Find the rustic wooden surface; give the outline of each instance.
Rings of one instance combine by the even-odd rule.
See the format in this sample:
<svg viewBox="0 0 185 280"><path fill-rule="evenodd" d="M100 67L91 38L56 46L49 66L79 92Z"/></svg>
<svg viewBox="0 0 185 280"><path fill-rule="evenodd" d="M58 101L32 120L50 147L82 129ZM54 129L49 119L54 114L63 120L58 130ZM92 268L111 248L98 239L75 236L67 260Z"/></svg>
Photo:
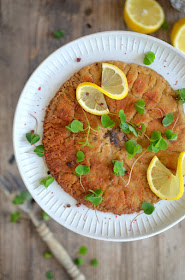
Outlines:
<svg viewBox="0 0 185 280"><path fill-rule="evenodd" d="M12 137L12 126L15 107L23 86L30 75L40 62L56 49L68 42L83 35L106 30L128 30L122 18L123 0L5 0L1 0L0 27L0 123L0 173L6 170L10 170L18 175L16 163L10 164L9 160L13 154ZM89 279L112 280L178 280L185 279L185 252L184 248L185 240L185 220L166 232L149 239L128 243L115 243L98 241L86 238L69 231L51 219L48 224L57 237L65 246L71 256L75 258L78 248L85 244L88 248L88 254L85 258L85 264L81 269ZM10 210L9 205L2 194L0 194L0 280L34 280L40 280L45 279L45 271L53 270L56 279L69 280L68 276L60 265L53 258L44 260L43 253L48 250L38 236L29 220L23 218L20 223L10 224ZM173 23L184 16L173 9L168 0L159 0L165 10L166 17L169 23L169 30L165 31L161 29L153 35L170 43L170 31ZM61 39L57 40L52 36L52 32L59 29L65 30L65 36ZM100 265L96 268L89 266L89 261L94 257L98 258Z"/></svg>

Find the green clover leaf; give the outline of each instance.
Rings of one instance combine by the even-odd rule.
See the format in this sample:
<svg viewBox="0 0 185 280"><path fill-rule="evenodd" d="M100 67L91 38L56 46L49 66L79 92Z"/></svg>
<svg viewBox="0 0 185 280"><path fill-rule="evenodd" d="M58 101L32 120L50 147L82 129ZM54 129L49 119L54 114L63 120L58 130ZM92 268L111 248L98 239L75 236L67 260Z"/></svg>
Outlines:
<svg viewBox="0 0 185 280"><path fill-rule="evenodd" d="M145 65L149 65L153 63L155 59L155 54L152 52L148 52L145 56L143 62Z"/></svg>
<svg viewBox="0 0 185 280"><path fill-rule="evenodd" d="M140 101L139 99L139 101L135 103L135 107L137 111L141 114L143 114L144 113L145 101L141 99Z"/></svg>
<svg viewBox="0 0 185 280"><path fill-rule="evenodd" d="M131 133L137 137L138 135L138 133L136 129L131 125L129 125L129 129Z"/></svg>
<svg viewBox="0 0 185 280"><path fill-rule="evenodd" d="M86 255L87 253L87 247L85 246L81 246L78 252L78 253L82 255Z"/></svg>
<svg viewBox="0 0 185 280"><path fill-rule="evenodd" d="M52 184L54 180L55 179L51 176L47 176L49 177L44 178L40 181L40 185L44 185L45 188L48 188L50 184Z"/></svg>
<svg viewBox="0 0 185 280"><path fill-rule="evenodd" d="M147 202L143 202L142 204L142 208L143 208L145 214L150 215L152 214L155 209L154 205L152 205L152 204Z"/></svg>
<svg viewBox="0 0 185 280"><path fill-rule="evenodd" d="M21 192L20 193L20 194L15 196L12 202L12 203L16 205L21 204L22 204L26 201L30 200L32 197L28 191L23 191Z"/></svg>
<svg viewBox="0 0 185 280"><path fill-rule="evenodd" d="M44 154L44 146L42 145L37 146L34 150L34 152L38 155L36 156L42 157Z"/></svg>
<svg viewBox="0 0 185 280"><path fill-rule="evenodd" d="M120 123L120 127L125 133L129 133L130 132L129 125L126 123Z"/></svg>
<svg viewBox="0 0 185 280"><path fill-rule="evenodd" d="M78 151L76 155L77 157L76 163L77 161L77 163L83 161L85 156L85 155L82 151Z"/></svg>
<svg viewBox="0 0 185 280"><path fill-rule="evenodd" d="M126 142L125 143L126 149L128 153L128 157L129 159L133 157L137 154L141 153L142 151L142 147L134 140L132 139Z"/></svg>
<svg viewBox="0 0 185 280"><path fill-rule="evenodd" d="M60 31L56 31L54 32L54 36L57 40L58 39L62 38L65 34L64 30L58 30Z"/></svg>
<svg viewBox="0 0 185 280"><path fill-rule="evenodd" d="M39 141L40 140L40 136L38 134L30 133L26 133L26 138L31 145L32 145Z"/></svg>
<svg viewBox="0 0 185 280"><path fill-rule="evenodd" d="M74 133L76 133L80 131L83 131L83 123L77 120L73 120L68 126L65 127L70 131Z"/></svg>
<svg viewBox="0 0 185 280"><path fill-rule="evenodd" d="M91 265L95 267L99 266L97 265L99 264L97 259L93 259L92 261L91 259Z"/></svg>
<svg viewBox="0 0 185 280"><path fill-rule="evenodd" d="M48 221L50 218L50 217L46 212L42 211L42 218L44 221Z"/></svg>
<svg viewBox="0 0 185 280"><path fill-rule="evenodd" d="M83 265L84 261L83 258L76 258L74 261L74 263L78 266L79 266Z"/></svg>
<svg viewBox="0 0 185 280"><path fill-rule="evenodd" d="M13 223L18 221L21 215L20 212L12 212L11 214L11 218L10 222Z"/></svg>
<svg viewBox="0 0 185 280"><path fill-rule="evenodd" d="M100 189L93 191L94 190L90 190L88 191L92 193L86 195L84 199L87 201L90 201L93 205L97 206L98 205L102 202L103 196L102 198L103 193L102 189Z"/></svg>
<svg viewBox="0 0 185 280"><path fill-rule="evenodd" d="M168 146L168 145L164 139L162 138L161 133L160 131L153 131L150 139L151 143L147 148L148 151L154 151L152 152L156 153L160 150L165 150Z"/></svg>
<svg viewBox="0 0 185 280"><path fill-rule="evenodd" d="M85 175L89 173L90 169L90 167L85 165L78 165L75 169L75 174L78 176Z"/></svg>
<svg viewBox="0 0 185 280"><path fill-rule="evenodd" d="M45 275L47 279L53 279L54 277L53 272L52 271L48 271L48 273L47 271Z"/></svg>
<svg viewBox="0 0 185 280"><path fill-rule="evenodd" d="M123 110L120 110L119 113L119 115L121 123L125 123L126 121L126 116Z"/></svg>
<svg viewBox="0 0 185 280"><path fill-rule="evenodd" d="M161 132L159 131L153 131L151 136L150 141L153 142L158 141L161 137Z"/></svg>
<svg viewBox="0 0 185 280"><path fill-rule="evenodd" d="M168 113L163 119L162 121L163 125L164 127L165 125L165 127L170 125L174 120L174 117L172 113Z"/></svg>
<svg viewBox="0 0 185 280"><path fill-rule="evenodd" d="M181 104L184 104L185 102L185 88L181 88L183 89L178 89L177 91L178 95L177 96L177 100L181 102Z"/></svg>
<svg viewBox="0 0 185 280"><path fill-rule="evenodd" d="M178 134L169 129L167 129L166 132L166 138L169 140L173 141L177 140L178 136Z"/></svg>
<svg viewBox="0 0 185 280"><path fill-rule="evenodd" d="M126 170L123 166L123 162L121 161L113 160L114 167L113 170L113 174L122 176L125 175Z"/></svg>
<svg viewBox="0 0 185 280"><path fill-rule="evenodd" d="M52 254L50 252L46 252L44 255L44 258L48 259L52 257Z"/></svg>
<svg viewBox="0 0 185 280"><path fill-rule="evenodd" d="M166 19L164 19L164 21L162 25L161 24L161 28L164 30L167 30L168 28L168 23Z"/></svg>
<svg viewBox="0 0 185 280"><path fill-rule="evenodd" d="M112 127L116 124L115 123L108 115L102 115L101 117L101 121L103 128L107 128Z"/></svg>

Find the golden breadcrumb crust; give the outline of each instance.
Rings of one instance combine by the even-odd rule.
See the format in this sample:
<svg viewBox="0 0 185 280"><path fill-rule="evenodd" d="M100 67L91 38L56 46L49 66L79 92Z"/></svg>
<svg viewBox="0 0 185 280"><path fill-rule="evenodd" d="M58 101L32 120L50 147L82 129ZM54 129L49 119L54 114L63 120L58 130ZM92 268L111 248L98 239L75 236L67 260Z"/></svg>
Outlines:
<svg viewBox="0 0 185 280"><path fill-rule="evenodd" d="M142 202L156 203L159 199L150 189L147 182L146 173L148 165L155 154L148 151L141 157L135 165L132 175L130 184L125 186L129 177L128 173L122 178L113 174L113 160L118 160L123 161L123 165L129 172L137 156L129 160L124 143L130 139L135 139L143 148L144 152L149 144L149 142L146 137L141 137L137 138L131 134L125 134L119 127L119 118L113 115L109 115L116 123L115 127L106 129L102 128L100 117L87 113L90 124L95 130L99 125L101 130L97 133L91 130L89 140L94 147L83 147L77 143L85 141L87 131L75 133L72 133L64 127L76 119L82 122L86 128L87 124L83 111L76 99L76 89L79 84L83 82L91 82L101 86L102 63L94 63L85 67L71 77L68 81L64 83L51 101L47 109L44 122L43 142L45 153L46 162L51 174L62 188L79 202L93 209L93 204L83 199L90 189L95 190L101 188L104 190L103 199L102 203L96 207L97 210L119 214L127 214L140 211ZM180 152L185 150L185 117L182 105L177 104L175 97L175 92L163 77L149 68L133 64L129 64L119 61L109 61L109 63L116 65L124 72L127 77L129 88L129 93L123 100L115 100L105 97L111 113L118 113L122 108L127 116L127 121L137 125L141 123L145 123L147 136L150 137L153 130L160 130L164 139L166 128L162 124L162 119L167 113L171 112L174 116L175 121L178 118L174 131L179 134L178 140L172 142L168 141L168 149L157 153L157 155L162 162L164 164L174 172L176 171L177 161ZM90 172L81 178L85 191L81 186L79 177L75 175L76 161L76 154L79 150L83 151L85 155L84 161L79 164L90 165ZM139 114L135 108L135 104L139 99L144 99L146 104L146 109L144 114ZM172 129L174 122L167 128Z"/></svg>

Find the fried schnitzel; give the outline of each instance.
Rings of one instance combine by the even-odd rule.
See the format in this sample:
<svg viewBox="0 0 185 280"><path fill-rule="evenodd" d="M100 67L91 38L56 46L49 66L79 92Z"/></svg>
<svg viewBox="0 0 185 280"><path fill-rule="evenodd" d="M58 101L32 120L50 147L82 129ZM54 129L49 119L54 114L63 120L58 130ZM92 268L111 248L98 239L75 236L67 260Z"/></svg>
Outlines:
<svg viewBox="0 0 185 280"><path fill-rule="evenodd" d="M175 98L176 93L165 79L152 69L135 64L129 64L119 61L108 61L108 63L114 64L124 72L127 78L129 89L128 95L123 100L115 100L105 96L106 101L110 112L115 115L110 115L117 125L112 128L103 128L101 122L101 117L87 113L86 114L92 128L96 130L100 126L100 132L90 131L89 142L94 147L82 146L77 142L85 142L87 131L76 132L75 134L64 128L75 119L81 121L84 125L84 129L88 125L82 109L76 99L76 89L79 84L83 82L91 82L101 86L102 62L94 63L85 67L71 77L68 81L64 83L51 101L47 109L44 122L43 142L45 153L46 162L51 174L62 188L79 202L84 204L90 208L93 208L92 203L84 199L89 192L89 189L94 190L102 188L104 192L102 203L95 207L98 211L109 212L121 215L140 211L142 202L156 203L159 199L150 189L147 180L146 174L149 163L155 154L146 150L150 142L146 136L150 137L154 130L160 130L163 138L165 138L165 132L166 128L162 125L162 119L168 113L172 113L175 121L167 127L178 134L178 140L173 142L166 140L168 144L167 150L160 151L156 154L163 164L174 173L176 172L177 160L180 152L185 150L185 117L182 105L178 104ZM124 133L119 126L119 119L116 115L120 110L124 110L128 121L133 124L138 125L143 122L146 127L146 135L138 138L130 133ZM131 179L129 184L127 185L131 168L138 155L128 160L128 154L125 147L125 142L131 139L135 139L142 147L145 152L135 165L133 170ZM81 178L84 188L81 186L79 177L75 173L75 168L77 167L76 156L77 151L83 151L85 155L82 164L90 166L90 172ZM113 174L113 160L118 160L123 162L123 166L127 170L125 175L121 177ZM139 114L135 107L135 103L141 99L145 100L146 105L144 114Z"/></svg>

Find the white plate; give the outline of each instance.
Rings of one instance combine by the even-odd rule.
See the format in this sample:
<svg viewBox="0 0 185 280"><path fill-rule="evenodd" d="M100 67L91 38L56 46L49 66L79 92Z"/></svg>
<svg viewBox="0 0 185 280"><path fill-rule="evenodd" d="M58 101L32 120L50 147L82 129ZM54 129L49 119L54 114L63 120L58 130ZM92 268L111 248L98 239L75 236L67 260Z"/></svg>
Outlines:
<svg viewBox="0 0 185 280"><path fill-rule="evenodd" d="M59 87L77 71L83 67L94 62L109 60L120 60L128 63L133 62L142 65L144 54L149 51L153 51L156 56L155 62L149 67L155 70L163 76L170 84L175 89L185 87L185 56L170 45L156 38L137 33L120 31L98 33L83 37L68 44L60 48L52 54L37 68L28 81L23 90L18 103L14 121L14 146L17 163L23 180L29 191L38 204L54 219L60 224L73 231L92 238L113 241L128 241L146 238L161 232L171 227L184 218L185 212L185 193L181 199L174 201L161 201L156 205L156 209L150 217L144 214L137 217L136 221L131 224L131 222L137 214L117 216L111 213L105 213L97 212L99 222L94 211L90 209L87 213L88 208L83 205L76 207L76 201L59 186L56 181L47 189L39 185L39 180L47 175L47 168L43 159L33 153L33 149L25 138L25 134L35 128L35 123L34 118L30 116L30 113L36 116L39 124L38 129L38 134L42 135L43 130L41 121L44 119L45 109L51 99L52 99ZM78 58L82 58L80 62L75 61ZM70 208L64 206L71 204Z"/></svg>

